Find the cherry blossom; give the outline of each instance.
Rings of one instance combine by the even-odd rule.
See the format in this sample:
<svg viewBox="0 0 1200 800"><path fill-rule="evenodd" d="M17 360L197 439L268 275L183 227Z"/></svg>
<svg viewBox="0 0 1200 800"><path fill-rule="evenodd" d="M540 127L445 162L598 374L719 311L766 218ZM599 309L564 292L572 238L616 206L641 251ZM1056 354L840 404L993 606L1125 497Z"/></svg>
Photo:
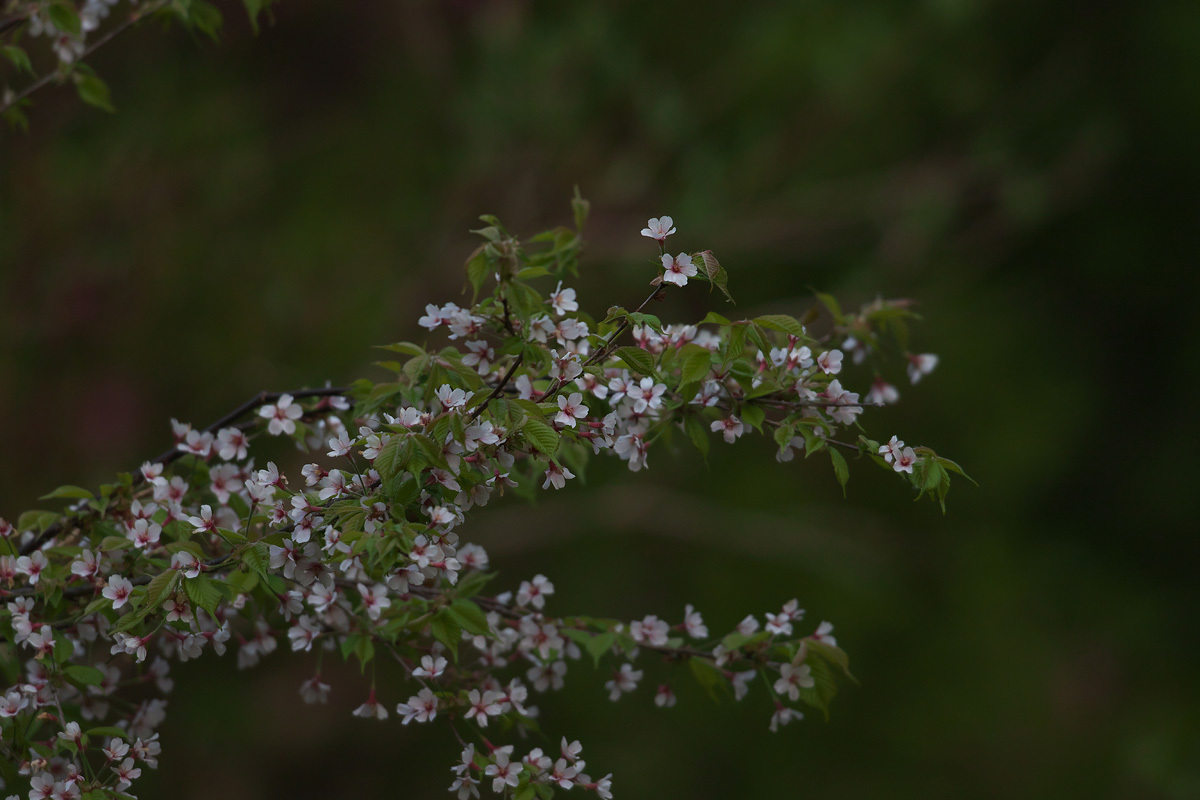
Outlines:
<svg viewBox="0 0 1200 800"><path fill-rule="evenodd" d="M614 672L612 678L604 684L609 693L609 699L615 701L619 699L623 693L629 693L637 689L637 683L643 678L643 671L634 669L630 663L623 663L618 671Z"/></svg>
<svg viewBox="0 0 1200 800"><path fill-rule="evenodd" d="M640 235L657 240L661 243L665 241L668 236L677 232L672 217L668 216L664 216L659 218L650 218L647 223L647 227L642 230Z"/></svg>
<svg viewBox="0 0 1200 800"><path fill-rule="evenodd" d="M673 284L681 287L686 285L689 277L694 277L697 273L697 269L693 263L690 255L681 253L673 257L667 254L661 255L661 262L664 269L663 282Z"/></svg>
<svg viewBox="0 0 1200 800"><path fill-rule="evenodd" d="M263 418L269 420L268 431L271 435L292 434L296 431L296 422L303 414L303 408L294 402L293 397L289 394L282 394L276 403L262 406L259 410L259 415Z"/></svg>
<svg viewBox="0 0 1200 800"><path fill-rule="evenodd" d="M406 725L415 720L421 723L429 722L436 718L439 702L430 689L427 687L422 689L415 695L409 698L407 703L397 704L396 713L402 717L402 723Z"/></svg>
<svg viewBox="0 0 1200 800"><path fill-rule="evenodd" d="M566 397L560 395L558 399L559 411L555 418L555 422L574 428L577 420L586 417L589 409L583 403L583 395L579 392L575 392Z"/></svg>
<svg viewBox="0 0 1200 800"><path fill-rule="evenodd" d="M722 433L724 439L727 443L732 444L744 433L744 427L742 422L734 415L730 415L729 417L712 422L710 427L712 431Z"/></svg>
<svg viewBox="0 0 1200 800"><path fill-rule="evenodd" d="M119 575L113 575L109 579L102 593L104 597L112 601L113 608L118 609L125 605L128 600L133 588L132 582L125 578Z"/></svg>
<svg viewBox="0 0 1200 800"><path fill-rule="evenodd" d="M936 354L923 354L919 355L908 355L907 373L911 383L915 386L924 375L931 373L937 366L939 358Z"/></svg>

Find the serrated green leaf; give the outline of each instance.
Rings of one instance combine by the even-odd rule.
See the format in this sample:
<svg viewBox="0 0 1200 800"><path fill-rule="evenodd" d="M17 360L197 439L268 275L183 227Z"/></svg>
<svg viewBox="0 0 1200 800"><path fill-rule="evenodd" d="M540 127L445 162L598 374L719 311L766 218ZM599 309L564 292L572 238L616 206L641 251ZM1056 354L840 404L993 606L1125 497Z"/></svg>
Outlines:
<svg viewBox="0 0 1200 800"><path fill-rule="evenodd" d="M614 352L614 356L621 359L631 370L645 376L655 375L654 358L647 352L638 347L624 346L617 348Z"/></svg>
<svg viewBox="0 0 1200 800"><path fill-rule="evenodd" d="M27 53L20 47L13 45L0 46L0 50L5 56L18 70L33 74L33 69Z"/></svg>
<svg viewBox="0 0 1200 800"><path fill-rule="evenodd" d="M733 324L730 320L717 312L709 311L703 319L698 324L706 324L710 323L724 326L728 326Z"/></svg>
<svg viewBox="0 0 1200 800"><path fill-rule="evenodd" d="M593 657L594 665L598 666L600 659L610 651L617 640L618 634L612 631L608 631L598 634L589 640L585 646L586 651Z"/></svg>
<svg viewBox="0 0 1200 800"><path fill-rule="evenodd" d="M461 641L462 629L461 625L456 618L444 608L431 622L431 632L435 640L440 642L450 650L453 656L453 660L457 663L457 655L459 643Z"/></svg>
<svg viewBox="0 0 1200 800"><path fill-rule="evenodd" d="M742 406L740 410L740 417L743 423L753 427L761 432L761 427L765 417L765 411L762 406L746 404Z"/></svg>
<svg viewBox="0 0 1200 800"><path fill-rule="evenodd" d="M98 668L83 665L73 664L65 667L64 671L69 679L77 685L92 686L101 684L104 679L104 675Z"/></svg>
<svg viewBox="0 0 1200 800"><path fill-rule="evenodd" d="M258 17L262 10L263 4L263 0L243 0L252 29L256 36L259 32Z"/></svg>
<svg viewBox="0 0 1200 800"><path fill-rule="evenodd" d="M40 497L39 500L58 499L93 499L93 495L89 490L73 485L65 485L57 488L51 492Z"/></svg>
<svg viewBox="0 0 1200 800"><path fill-rule="evenodd" d="M471 254L466 263L466 269L469 283L471 284L474 296L477 296L483 284L492 270L482 244Z"/></svg>
<svg viewBox="0 0 1200 800"><path fill-rule="evenodd" d="M813 292L819 301L831 314L835 322L841 323L843 317L839 303L832 295L819 292Z"/></svg>
<svg viewBox="0 0 1200 800"><path fill-rule="evenodd" d="M455 592L460 598L467 599L476 595L497 575L493 572L485 572L477 570L473 570L460 578L455 588Z"/></svg>
<svg viewBox="0 0 1200 800"><path fill-rule="evenodd" d="M703 251L693 255L694 260L698 258L704 270L704 275L711 283L713 287L718 288L730 303L736 303L727 288L728 280L728 275L711 251Z"/></svg>
<svg viewBox="0 0 1200 800"><path fill-rule="evenodd" d="M39 510L31 510L23 513L18 517L17 524L17 530L22 531L32 530L43 531L58 520L61 516L58 512Z"/></svg>
<svg viewBox="0 0 1200 800"><path fill-rule="evenodd" d="M529 416L521 432L536 449L547 458L553 458L557 451L561 440L561 435L539 416L537 417Z"/></svg>
<svg viewBox="0 0 1200 800"><path fill-rule="evenodd" d="M683 346L678 353L681 377L680 384L703 381L708 375L711 370L712 353L706 348L695 344L690 343Z"/></svg>
<svg viewBox="0 0 1200 800"><path fill-rule="evenodd" d="M130 732L124 729L114 726L98 726L100 727L91 728L83 732L89 737L106 736L126 740L130 739Z"/></svg>
<svg viewBox="0 0 1200 800"><path fill-rule="evenodd" d="M203 0L191 0L187 16L187 22L216 41L217 33L223 22L223 16L217 7Z"/></svg>
<svg viewBox="0 0 1200 800"><path fill-rule="evenodd" d="M64 2L55 2L48 8L48 15L51 22L61 31L72 36L78 37L81 33L81 21L76 9L72 4Z"/></svg>
<svg viewBox="0 0 1200 800"><path fill-rule="evenodd" d="M779 314L773 314L757 317L753 320L755 324L765 328L782 332L798 337L805 337L806 333L800 322L791 316Z"/></svg>
<svg viewBox="0 0 1200 800"><path fill-rule="evenodd" d="M699 417L691 414L685 417L684 424L685 430L694 445L700 452L702 457L706 458L710 448L709 431Z"/></svg>
<svg viewBox="0 0 1200 800"><path fill-rule="evenodd" d="M576 230L577 232L582 233L585 223L590 211L590 202L581 196L578 185L574 186L574 196L571 202Z"/></svg>
<svg viewBox="0 0 1200 800"><path fill-rule="evenodd" d="M428 437L423 434L417 433L413 433L409 438L424 455L426 459L431 465L444 469L448 469L448 464L446 460L441 447Z"/></svg>
<svg viewBox="0 0 1200 800"><path fill-rule="evenodd" d="M169 569L154 577L147 586L144 607L148 612L158 607L175 588L181 576L180 571Z"/></svg>
<svg viewBox="0 0 1200 800"><path fill-rule="evenodd" d="M490 629L485 615L478 605L467 599L460 598L453 601L447 609L448 613L453 616L462 628L470 633L478 635L490 635Z"/></svg>
<svg viewBox="0 0 1200 800"><path fill-rule="evenodd" d="M204 576L199 576L195 578L184 580L185 593L193 604L203 609L215 618L217 609L222 597L220 590L216 587L210 579Z"/></svg>
<svg viewBox="0 0 1200 800"><path fill-rule="evenodd" d="M823 658L841 669L848 678L857 683L857 680L850 671L848 655L840 648L817 639L809 638L804 641L804 645L808 652Z"/></svg>
<svg viewBox="0 0 1200 800"><path fill-rule="evenodd" d="M410 435L404 434L395 434L384 445L374 460L373 465L380 475L381 480L387 481L397 475L410 461L413 446L410 441Z"/></svg>
<svg viewBox="0 0 1200 800"><path fill-rule="evenodd" d="M699 684L706 690L715 703L720 701L718 690L729 690L729 684L723 673L707 659L695 656L689 658L689 668Z"/></svg>
<svg viewBox="0 0 1200 800"><path fill-rule="evenodd" d="M846 495L846 487L849 477L849 470L846 460L836 447L830 447L829 451L835 474L842 488L844 498Z"/></svg>

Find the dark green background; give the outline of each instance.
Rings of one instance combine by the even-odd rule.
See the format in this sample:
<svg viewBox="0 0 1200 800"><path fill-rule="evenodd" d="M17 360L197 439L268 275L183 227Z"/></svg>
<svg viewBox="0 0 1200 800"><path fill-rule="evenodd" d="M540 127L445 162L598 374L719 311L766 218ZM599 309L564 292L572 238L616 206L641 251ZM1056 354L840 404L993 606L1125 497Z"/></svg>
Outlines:
<svg viewBox="0 0 1200 800"><path fill-rule="evenodd" d="M602 675L582 665L545 711L549 729L582 739L593 777L614 771L617 797L1034 797L1190 798L1200 795L1196 572L1194 371L1200 356L1193 318L1200 160L1200 5L1186 0L1115 4L1048 2L683 3L283 2L257 39L231 2L222 46L147 24L101 52L92 62L112 85L115 117L84 107L63 88L38 94L30 133L0 140L0 505L10 519L59 483L95 484L165 447L170 416L204 424L254 393L371 375L369 345L422 335L414 322L426 302L458 299L476 214L492 211L525 235L567 220L575 183L594 206L580 295L594 312L642 297L653 245L637 235L647 216L674 215L679 249L713 249L729 269L739 314L804 311L814 286L856 305L879 294L917 298L926 319L913 344L943 362L899 407L865 415L870 432L930 445L963 463L982 486L956 485L946 517L871 466L857 465L844 501L824 459L778 467L766 443L716 444L707 468L690 451L653 453L648 474L598 463L588 487L574 485L531 509L510 501L476 515L470 529L509 585L542 570L557 582L554 610L628 617L650 612L678 619L685 601L701 606L716 629L799 596L812 621L831 619L862 683L839 696L828 724L814 716L771 737L762 685L743 704L714 706L682 681L676 709L654 709L651 684L617 705L604 699ZM231 658L181 667L164 734L165 761L141 797L443 797L458 749L448 731L352 720L366 688L354 670L338 676L331 707L302 706L296 692L312 661L279 653L254 672L236 674ZM718 303L698 286L679 293L663 316L691 320ZM408 692L386 687L389 705Z"/></svg>

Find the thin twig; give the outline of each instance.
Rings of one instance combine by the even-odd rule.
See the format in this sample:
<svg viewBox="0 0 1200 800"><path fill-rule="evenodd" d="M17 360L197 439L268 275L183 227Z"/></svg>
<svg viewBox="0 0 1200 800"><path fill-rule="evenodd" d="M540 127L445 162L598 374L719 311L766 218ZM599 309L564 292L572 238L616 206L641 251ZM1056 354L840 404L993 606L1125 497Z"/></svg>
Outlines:
<svg viewBox="0 0 1200 800"><path fill-rule="evenodd" d="M120 24L96 40L82 52L76 61L81 62L92 54L98 49L131 27L143 18L164 8L167 4L165 0L134 12ZM0 105L0 114L16 105L34 92L44 87L57 78L65 78L68 73L64 74L56 70L45 75ZM12 23L13 19L5 22ZM24 20L17 20L17 24Z"/></svg>
<svg viewBox="0 0 1200 800"><path fill-rule="evenodd" d="M204 429L203 433L215 433L247 413L267 403L276 401L284 394L288 394L297 399L343 395L349 391L346 387L327 387L320 389L297 390L290 392L261 392ZM93 512L89 510L65 518L48 526L44 531L21 548L20 555L27 555L41 547L44 543L64 530L74 526ZM157 456L154 461L168 464L188 454L176 447ZM135 470L132 486L138 486L146 480L139 470Z"/></svg>
<svg viewBox="0 0 1200 800"><path fill-rule="evenodd" d="M479 417L482 412L486 409L490 402L501 394L515 372L523 362L524 357L524 353L520 353L517 357L501 380L486 399L477 407L473 411L468 418L468 422L472 422Z"/></svg>

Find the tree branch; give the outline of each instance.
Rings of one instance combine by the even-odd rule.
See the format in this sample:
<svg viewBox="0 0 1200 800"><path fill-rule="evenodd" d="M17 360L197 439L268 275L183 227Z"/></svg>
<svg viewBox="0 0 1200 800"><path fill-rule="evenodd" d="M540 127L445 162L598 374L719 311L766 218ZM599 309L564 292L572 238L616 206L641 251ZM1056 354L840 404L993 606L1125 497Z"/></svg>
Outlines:
<svg viewBox="0 0 1200 800"><path fill-rule="evenodd" d="M336 396L348 393L347 387L327 387L319 389L310 389L287 392L261 392L205 428L203 433L215 433L247 413L265 404L276 401L284 394L288 394L297 399ZM63 531L73 527L93 512L87 511L64 518L48 526L44 531L21 548L20 555L27 555L40 548L42 544ZM165 464L172 462L187 454L176 446L156 457L153 461ZM139 470L134 470L133 486L138 486L146 480Z"/></svg>

